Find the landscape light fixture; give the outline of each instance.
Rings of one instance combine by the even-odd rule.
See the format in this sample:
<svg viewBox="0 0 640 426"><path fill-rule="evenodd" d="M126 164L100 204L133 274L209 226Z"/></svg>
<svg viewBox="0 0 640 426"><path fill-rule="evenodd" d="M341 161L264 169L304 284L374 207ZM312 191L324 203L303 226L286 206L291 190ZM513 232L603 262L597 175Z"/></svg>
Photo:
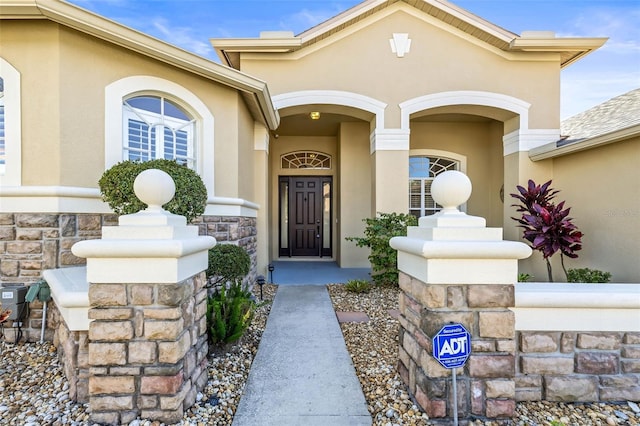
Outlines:
<svg viewBox="0 0 640 426"><path fill-rule="evenodd" d="M273 272L275 268L273 264L268 264L268 270L270 274L270 283L273 284Z"/></svg>
<svg viewBox="0 0 640 426"><path fill-rule="evenodd" d="M263 286L265 283L265 278L263 275L259 275L258 277L257 275L256 281L258 285L260 288L260 299L262 302L263 298Z"/></svg>
<svg viewBox="0 0 640 426"><path fill-rule="evenodd" d="M311 111L309 115L312 120L319 120L321 115L319 111Z"/></svg>

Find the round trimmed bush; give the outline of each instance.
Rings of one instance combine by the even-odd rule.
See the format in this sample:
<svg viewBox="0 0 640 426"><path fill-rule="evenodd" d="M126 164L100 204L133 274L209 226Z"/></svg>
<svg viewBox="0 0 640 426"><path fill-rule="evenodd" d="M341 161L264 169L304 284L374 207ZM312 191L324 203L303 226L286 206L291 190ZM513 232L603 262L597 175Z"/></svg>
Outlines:
<svg viewBox="0 0 640 426"><path fill-rule="evenodd" d="M206 206L207 196L207 190L200 176L194 171L172 160L158 159L145 162L129 161L120 162L109 169L104 173L99 181L99 185L103 200L108 203L115 213L121 215L135 213L146 208L146 204L141 202L135 195L133 187L134 180L140 172L152 168L159 169L169 174L174 180L176 189L174 198L162 207L174 214L185 216L188 223L203 213Z"/></svg>
<svg viewBox="0 0 640 426"><path fill-rule="evenodd" d="M246 276L250 270L251 261L249 256L244 248L231 244L218 244L209 250L208 255L208 267L206 272L207 278L212 278L215 284L229 282L236 283Z"/></svg>

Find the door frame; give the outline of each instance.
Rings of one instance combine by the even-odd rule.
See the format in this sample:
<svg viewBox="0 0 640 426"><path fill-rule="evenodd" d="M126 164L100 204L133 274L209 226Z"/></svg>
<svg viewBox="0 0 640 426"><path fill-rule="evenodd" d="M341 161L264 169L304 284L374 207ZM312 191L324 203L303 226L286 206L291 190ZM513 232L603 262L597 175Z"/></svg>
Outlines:
<svg viewBox="0 0 640 426"><path fill-rule="evenodd" d="M327 257L332 258L333 254L333 236L334 228L333 224L334 210L334 193L333 176L329 175L279 175L278 180L278 253L279 257L315 257L322 258ZM292 208L290 187L289 186L292 179L303 179L305 178L319 179L321 184L321 196L325 184L329 183L329 194L328 219L327 223L322 222L320 237L320 247L316 256L301 256L293 255L292 251L293 243L293 236L290 230L291 215L295 209ZM288 192L286 197L287 219L287 223L283 224L284 213L283 202L283 184L285 184ZM328 247L324 247L325 233L329 233L328 243ZM320 208L324 218L324 209L322 204ZM321 197L321 203L324 203L324 197ZM283 240L287 240L284 248Z"/></svg>

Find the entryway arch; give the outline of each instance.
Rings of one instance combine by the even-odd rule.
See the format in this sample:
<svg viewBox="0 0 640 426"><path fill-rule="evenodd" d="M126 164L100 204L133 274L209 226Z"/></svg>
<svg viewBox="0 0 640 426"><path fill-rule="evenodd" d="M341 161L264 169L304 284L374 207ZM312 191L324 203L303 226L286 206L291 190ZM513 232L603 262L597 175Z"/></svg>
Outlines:
<svg viewBox="0 0 640 426"><path fill-rule="evenodd" d="M531 104L520 99L504 94L482 91L446 91L422 96L410 99L399 104L401 111L401 128L404 130L409 130L411 115L417 112L436 108L449 106L472 105L488 107L509 111L520 116L519 125L520 130L527 130L529 119L528 115ZM489 117L499 119L496 117L491 117L492 113L488 110L486 110Z"/></svg>

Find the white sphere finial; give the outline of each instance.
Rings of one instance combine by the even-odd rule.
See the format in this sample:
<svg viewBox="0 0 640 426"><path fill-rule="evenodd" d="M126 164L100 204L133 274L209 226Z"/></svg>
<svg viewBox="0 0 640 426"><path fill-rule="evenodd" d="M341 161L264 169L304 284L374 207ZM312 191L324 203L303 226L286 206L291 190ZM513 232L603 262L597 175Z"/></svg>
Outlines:
<svg viewBox="0 0 640 426"><path fill-rule="evenodd" d="M163 171L158 169L148 169L141 172L136 178L134 182L134 191L137 197L144 203L148 205L147 211L163 211L162 206L170 201L175 196L175 184L170 175Z"/></svg>
<svg viewBox="0 0 640 426"><path fill-rule="evenodd" d="M437 175L433 181L431 187L431 195L435 202L443 206L444 211L457 210L457 207L465 203L470 197L472 190L472 185L470 179L462 172L450 170Z"/></svg>

